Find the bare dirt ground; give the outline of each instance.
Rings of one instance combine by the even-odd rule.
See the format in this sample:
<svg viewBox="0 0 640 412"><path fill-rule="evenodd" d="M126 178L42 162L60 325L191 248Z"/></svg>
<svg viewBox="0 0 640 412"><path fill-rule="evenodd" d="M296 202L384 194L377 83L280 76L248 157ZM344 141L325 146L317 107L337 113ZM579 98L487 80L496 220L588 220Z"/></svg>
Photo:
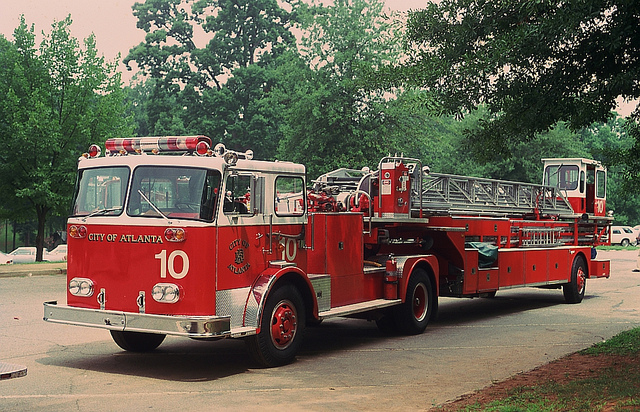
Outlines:
<svg viewBox="0 0 640 412"><path fill-rule="evenodd" d="M627 356L615 355L586 355L575 353L538 367L530 371L516 375L504 381L495 383L490 386L472 393L464 395L455 400L431 409L431 411L442 411L449 412L458 411L472 405L481 407L497 400L507 398L516 388L524 388L551 383L564 384L572 381L595 378L605 370L611 368L618 370L624 367L630 367L636 369L640 368L640 356L634 355ZM614 405L602 409L606 411L615 410Z"/></svg>

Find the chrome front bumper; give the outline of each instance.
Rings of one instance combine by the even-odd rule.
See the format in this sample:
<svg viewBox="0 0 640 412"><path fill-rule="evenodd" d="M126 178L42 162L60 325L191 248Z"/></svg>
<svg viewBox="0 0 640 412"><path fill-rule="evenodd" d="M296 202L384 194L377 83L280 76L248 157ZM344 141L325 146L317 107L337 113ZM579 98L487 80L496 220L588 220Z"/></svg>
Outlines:
<svg viewBox="0 0 640 412"><path fill-rule="evenodd" d="M56 301L44 302L44 320L49 322L101 328L113 330L138 332L157 333L197 338L225 337L231 335L230 316L175 316L146 314L117 311L80 308L58 305Z"/></svg>

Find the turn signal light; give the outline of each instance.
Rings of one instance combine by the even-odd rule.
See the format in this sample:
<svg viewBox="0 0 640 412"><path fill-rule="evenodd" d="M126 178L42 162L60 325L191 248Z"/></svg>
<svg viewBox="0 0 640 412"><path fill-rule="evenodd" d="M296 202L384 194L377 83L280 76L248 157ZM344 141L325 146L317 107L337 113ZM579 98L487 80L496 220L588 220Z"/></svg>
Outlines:
<svg viewBox="0 0 640 412"><path fill-rule="evenodd" d="M73 225L69 227L69 237L77 239L81 239L85 238L87 234L87 230L85 226L81 225L75 226L77 225Z"/></svg>
<svg viewBox="0 0 640 412"><path fill-rule="evenodd" d="M167 228L164 233L165 237L166 240L170 242L183 242L186 238L186 233L184 229L180 228Z"/></svg>

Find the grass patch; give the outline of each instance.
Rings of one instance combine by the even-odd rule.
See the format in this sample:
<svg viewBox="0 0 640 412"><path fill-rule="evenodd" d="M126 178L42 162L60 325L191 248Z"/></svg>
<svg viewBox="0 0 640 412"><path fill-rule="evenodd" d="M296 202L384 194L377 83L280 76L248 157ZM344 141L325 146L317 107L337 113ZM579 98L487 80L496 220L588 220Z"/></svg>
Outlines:
<svg viewBox="0 0 640 412"><path fill-rule="evenodd" d="M615 355L630 355L637 354L640 350L640 327L622 332L606 341L596 344L589 348L580 351L581 354L594 355L606 354Z"/></svg>
<svg viewBox="0 0 640 412"><path fill-rule="evenodd" d="M632 245L626 246L616 245L612 245L610 246L599 246L595 248L598 250L636 250L639 248L636 246L630 246Z"/></svg>
<svg viewBox="0 0 640 412"><path fill-rule="evenodd" d="M595 377L571 380L565 383L551 381L538 383L531 386L519 386L508 391L504 397L485 403L477 403L458 409L464 411L503 412L590 411L619 411L640 410L640 327L620 333L606 341L579 352L583 355L598 356L624 356L615 360L607 367L595 371Z"/></svg>

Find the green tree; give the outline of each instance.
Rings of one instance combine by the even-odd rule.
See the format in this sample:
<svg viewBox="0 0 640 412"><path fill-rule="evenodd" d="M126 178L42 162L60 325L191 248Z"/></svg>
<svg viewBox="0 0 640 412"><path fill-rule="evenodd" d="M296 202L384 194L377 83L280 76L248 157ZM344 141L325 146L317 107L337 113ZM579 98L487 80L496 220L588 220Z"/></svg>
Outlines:
<svg viewBox="0 0 640 412"><path fill-rule="evenodd" d="M549 130L561 120L573 131L610 119L617 98L636 99L640 96L640 47L639 2L627 0L592 0L578 1L540 0L445 0L428 4L426 8L410 14L407 25L407 44L413 56L394 73L395 81L427 88L442 112L461 115L485 103L489 113L472 132L474 147L486 161L509 156L512 142L531 141L538 134ZM631 160L640 148L627 153L626 160ZM636 116L635 121L628 123L627 127L638 128ZM635 174L640 172L635 162Z"/></svg>
<svg viewBox="0 0 640 412"><path fill-rule="evenodd" d="M116 63L108 64L98 54L93 35L86 39L82 48L77 40L70 35L71 16L54 24L36 49L34 26L28 27L23 17L19 26L15 29L13 43L0 35L0 94L4 97L0 102L0 137L3 143L0 147L0 188L2 206L16 219L25 219L25 213L35 213L38 222L36 244L38 249L37 260L42 260L45 223L48 215L66 213L72 195L78 155L87 149L90 143L103 142L106 138L127 133L127 122L123 115L123 96L120 77L115 71Z"/></svg>
<svg viewBox="0 0 640 412"><path fill-rule="evenodd" d="M147 32L145 41L132 49L125 59L127 65L135 62L143 74L153 80L147 103L148 130L158 132L168 130L167 123L177 127L179 118L186 132L207 134L226 143L231 149L244 150L251 147L259 158L272 156L277 145L278 115L259 102L268 95L276 79L270 73L269 61L295 44L295 39L290 30L293 20L293 7L290 1L264 0L147 0L132 7L138 20L137 26ZM203 39L208 42L203 45L196 44ZM204 32L197 37L193 32ZM158 121L162 126L156 129Z"/></svg>
<svg viewBox="0 0 640 412"><path fill-rule="evenodd" d="M397 150L390 140L386 140L384 126L388 117L385 111L392 96L388 96L382 91L367 91L359 80L361 76L385 64L389 64L399 59L400 51L394 39L394 27L384 13L384 3L380 0L336 0L328 7L314 2L308 7L299 9L304 31L300 51L302 57L291 56L288 63L284 64L286 80L280 83L279 92L285 108L285 123L278 153L281 158L306 164L311 177L315 178L318 174L340 167L356 168L364 166L375 166L382 155Z"/></svg>

